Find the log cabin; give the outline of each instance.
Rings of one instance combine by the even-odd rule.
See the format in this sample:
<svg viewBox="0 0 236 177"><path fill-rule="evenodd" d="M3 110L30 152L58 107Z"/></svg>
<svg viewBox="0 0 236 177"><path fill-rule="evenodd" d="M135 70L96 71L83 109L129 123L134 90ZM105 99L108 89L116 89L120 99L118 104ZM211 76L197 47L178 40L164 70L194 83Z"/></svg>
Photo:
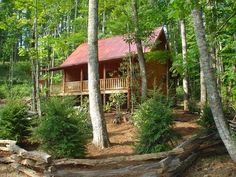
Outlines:
<svg viewBox="0 0 236 177"><path fill-rule="evenodd" d="M131 77L127 75L125 76L121 76L116 73L119 73L119 68L124 58L126 58L128 55L131 61L131 66L138 63L137 57L137 53L136 44L133 42L127 43L127 36L123 36L116 36L108 38L98 40L98 52L99 68L100 88L104 103L105 103L107 96L113 93L123 93L127 95L127 105L129 108L131 89ZM60 66L52 68L50 71L63 71L63 81L59 84L51 85L50 90L50 96L63 96L74 95L79 96L88 95L88 43L84 43L80 45L76 49ZM148 89L152 89L154 85L160 88L163 93L168 94L168 87L170 60L161 63L158 59L155 60L151 60L145 61L146 70L147 76L147 83ZM149 53L153 51L168 51L168 46L163 27L159 27L154 29L143 43L143 50L145 54Z"/></svg>

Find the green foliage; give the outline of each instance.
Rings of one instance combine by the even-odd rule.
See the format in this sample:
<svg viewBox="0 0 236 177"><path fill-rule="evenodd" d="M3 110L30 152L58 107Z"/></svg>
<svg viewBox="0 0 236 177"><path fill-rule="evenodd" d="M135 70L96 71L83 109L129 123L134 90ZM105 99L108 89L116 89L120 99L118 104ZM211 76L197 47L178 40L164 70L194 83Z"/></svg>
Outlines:
<svg viewBox="0 0 236 177"><path fill-rule="evenodd" d="M169 52L165 51L151 51L153 52L145 53L145 60L150 61L159 61L161 63L165 64L168 59L170 59L170 57L171 57Z"/></svg>
<svg viewBox="0 0 236 177"><path fill-rule="evenodd" d="M176 89L176 96L178 100L183 100L184 92L183 87L182 86L178 86Z"/></svg>
<svg viewBox="0 0 236 177"><path fill-rule="evenodd" d="M211 109L207 104L206 107L205 105L200 115L200 120L199 118L198 123L202 128L203 133L212 133L217 131L214 120L213 115Z"/></svg>
<svg viewBox="0 0 236 177"><path fill-rule="evenodd" d="M15 84L11 90L11 96L10 93L8 97L15 98L20 98L28 96L30 96L31 92L31 86L28 84L17 84L16 86Z"/></svg>
<svg viewBox="0 0 236 177"><path fill-rule="evenodd" d="M0 99L5 99L7 96L7 89L5 89L5 85L1 85L0 88Z"/></svg>
<svg viewBox="0 0 236 177"><path fill-rule="evenodd" d="M125 103L126 99L126 98L125 94L121 93L114 93L110 95L109 98L109 102L106 103L106 105L104 105L104 111L108 112L112 110L111 109L115 107L116 113L119 114L120 114L121 108L121 106Z"/></svg>
<svg viewBox="0 0 236 177"><path fill-rule="evenodd" d="M0 99L13 99L25 97L30 96L31 92L31 86L28 84L16 84L12 86L12 88L6 84L4 84L0 86Z"/></svg>
<svg viewBox="0 0 236 177"><path fill-rule="evenodd" d="M170 105L166 98L158 93L156 92L153 96L140 105L139 109L135 112L133 117L135 124L137 127L139 132L138 141L136 145L136 151L139 153L148 153L164 151L170 149L170 144L174 137L172 133L172 125L173 121L172 117L172 113L170 109Z"/></svg>
<svg viewBox="0 0 236 177"><path fill-rule="evenodd" d="M31 63L29 62L17 62L15 65L13 76L14 77L15 77L16 84L17 83L30 83L31 81Z"/></svg>
<svg viewBox="0 0 236 177"><path fill-rule="evenodd" d="M23 142L28 137L30 133L29 129L30 123L29 119L27 117L27 108L24 103L23 104L21 100L10 100L0 111L0 139L10 139L15 140L19 143Z"/></svg>
<svg viewBox="0 0 236 177"><path fill-rule="evenodd" d="M50 154L54 155L56 157L84 157L86 153L86 148L85 146L87 142L88 136L87 115L87 111L81 109L77 111L73 108L74 102L72 99L52 98L45 103L43 109L43 115L38 126L33 129L33 140L39 142L41 148Z"/></svg>
<svg viewBox="0 0 236 177"><path fill-rule="evenodd" d="M13 64L13 82L14 84L29 83L31 82L31 66L30 62L17 62ZM8 63L4 63L6 64L0 64L0 84L1 82L5 83L9 79L10 69L10 64Z"/></svg>
<svg viewBox="0 0 236 177"><path fill-rule="evenodd" d="M200 108L198 104L198 101L193 99L189 99L189 112L195 114L195 113L198 114L200 113Z"/></svg>

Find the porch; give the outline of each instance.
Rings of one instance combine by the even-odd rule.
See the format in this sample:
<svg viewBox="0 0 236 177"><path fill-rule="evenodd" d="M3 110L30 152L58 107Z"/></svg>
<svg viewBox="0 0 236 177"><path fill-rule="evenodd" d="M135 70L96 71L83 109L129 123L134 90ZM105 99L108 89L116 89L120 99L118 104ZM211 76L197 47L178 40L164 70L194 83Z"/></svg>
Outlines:
<svg viewBox="0 0 236 177"><path fill-rule="evenodd" d="M50 90L50 95L53 96L60 96L79 95L88 95L88 80L85 80L81 81L73 81L65 82L58 84L51 85ZM100 79L100 89L102 94L121 93L128 93L129 87L129 79L126 77L122 77L124 78L114 78Z"/></svg>

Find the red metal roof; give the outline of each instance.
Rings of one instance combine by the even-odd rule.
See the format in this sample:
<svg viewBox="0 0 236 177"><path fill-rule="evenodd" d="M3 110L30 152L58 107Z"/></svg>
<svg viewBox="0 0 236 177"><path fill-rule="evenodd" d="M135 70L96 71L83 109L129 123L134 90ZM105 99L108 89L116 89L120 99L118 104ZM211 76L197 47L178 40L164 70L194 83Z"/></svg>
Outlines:
<svg viewBox="0 0 236 177"><path fill-rule="evenodd" d="M98 40L98 51L99 61L103 61L115 59L119 59L125 57L129 52L129 44L125 41L125 37L123 36L116 36L112 37ZM84 43L77 47L76 50L56 69L60 69L68 67L75 66L82 64L84 64L88 62L88 43ZM160 27L154 30L151 34L148 39L149 43L154 43L159 37L164 28ZM131 45L131 52L136 54L137 52L136 46L133 42ZM152 49L149 47L144 47L144 52L148 52Z"/></svg>

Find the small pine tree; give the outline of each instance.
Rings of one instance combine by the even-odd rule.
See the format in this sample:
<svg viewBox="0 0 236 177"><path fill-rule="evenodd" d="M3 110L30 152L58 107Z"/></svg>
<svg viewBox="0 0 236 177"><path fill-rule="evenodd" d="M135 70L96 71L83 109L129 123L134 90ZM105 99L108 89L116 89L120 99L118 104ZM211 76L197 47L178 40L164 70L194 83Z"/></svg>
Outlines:
<svg viewBox="0 0 236 177"><path fill-rule="evenodd" d="M10 139L15 140L19 143L22 143L27 137L30 133L29 128L30 125L30 121L31 120L27 119L27 107L19 100L11 100L1 109L0 114L0 138L5 139Z"/></svg>
<svg viewBox="0 0 236 177"><path fill-rule="evenodd" d="M54 98L50 99L44 103L43 109L43 115L38 126L33 129L33 135L32 140L40 143L40 148L44 150L50 154L58 158L61 157L84 157L86 153L86 145L88 138L89 133L88 128L87 121L88 113L83 109L78 110L78 112L73 108L74 102L72 99Z"/></svg>
<svg viewBox="0 0 236 177"><path fill-rule="evenodd" d="M139 134L138 139L138 141L136 145L136 151L141 154L146 153L150 153L164 151L169 149L171 144L171 139L172 141L175 137L172 131L172 124L173 122L172 113L170 109L170 104L165 97L157 93L153 92L153 94L151 98L147 99L144 103L140 105L139 109L134 114L134 122L138 129Z"/></svg>

